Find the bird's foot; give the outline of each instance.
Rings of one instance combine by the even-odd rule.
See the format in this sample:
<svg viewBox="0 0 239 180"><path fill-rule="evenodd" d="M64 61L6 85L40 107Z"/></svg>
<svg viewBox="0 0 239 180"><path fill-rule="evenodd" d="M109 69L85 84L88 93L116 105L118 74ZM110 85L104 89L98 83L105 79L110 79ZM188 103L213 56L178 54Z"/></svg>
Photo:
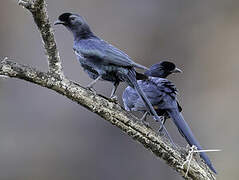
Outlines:
<svg viewBox="0 0 239 180"><path fill-rule="evenodd" d="M85 88L89 90L95 95L97 95L97 93L95 89L91 86L86 86Z"/></svg>
<svg viewBox="0 0 239 180"><path fill-rule="evenodd" d="M145 126L150 127L150 124L146 121L147 119L147 115L149 114L146 110L146 113L145 111L141 119L140 120Z"/></svg>
<svg viewBox="0 0 239 180"><path fill-rule="evenodd" d="M164 121L165 123L164 118L163 116L163 121L161 120L162 118L161 117L158 119L154 118L157 122L160 121L161 121L161 125L160 129L162 129L162 131L159 131L159 135L162 136L166 136L171 144L173 148L176 148L176 146L168 132L164 125Z"/></svg>
<svg viewBox="0 0 239 180"><path fill-rule="evenodd" d="M93 87L99 79L101 79L102 76L101 75L99 76L94 80L86 86L86 90L87 89L93 92L95 96L97 94L95 89Z"/></svg>
<svg viewBox="0 0 239 180"><path fill-rule="evenodd" d="M158 130L158 132L162 132L164 124L165 124L165 117L163 116L159 116L159 121L157 121L157 122L161 121L161 124Z"/></svg>
<svg viewBox="0 0 239 180"><path fill-rule="evenodd" d="M114 96L109 98L112 102L118 103L118 99L117 96Z"/></svg>
<svg viewBox="0 0 239 180"><path fill-rule="evenodd" d="M163 129L163 125L160 125L159 129L158 130L159 133L164 132L162 131Z"/></svg>
<svg viewBox="0 0 239 180"><path fill-rule="evenodd" d="M164 131L162 126L161 125L158 131L158 132L161 137L165 137L166 135Z"/></svg>
<svg viewBox="0 0 239 180"><path fill-rule="evenodd" d="M160 122L159 121L163 122L164 120L164 116L159 116L159 119L154 118L156 122Z"/></svg>
<svg viewBox="0 0 239 180"><path fill-rule="evenodd" d="M150 127L150 125L147 121L143 120L140 121L145 125L145 126Z"/></svg>

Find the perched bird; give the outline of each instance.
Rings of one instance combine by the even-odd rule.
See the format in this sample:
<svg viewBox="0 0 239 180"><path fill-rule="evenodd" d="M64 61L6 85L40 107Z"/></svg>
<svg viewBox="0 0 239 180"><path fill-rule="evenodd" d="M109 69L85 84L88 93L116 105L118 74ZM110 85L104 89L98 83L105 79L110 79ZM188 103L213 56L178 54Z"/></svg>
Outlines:
<svg viewBox="0 0 239 180"><path fill-rule="evenodd" d="M163 66L153 65L145 74L152 75L156 76L156 77L151 77L147 80L139 80L138 83L141 88L145 93L148 98L155 109L159 116L164 115L165 117L165 112L167 113L166 116L169 115L178 129L181 134L186 140L190 146L195 145L199 151L203 149L196 139L187 123L184 119L181 113L181 109L177 101L177 91L176 87L173 83L166 79L157 77L156 71L159 69L163 72L162 70ZM137 94L133 88L127 87L123 93L123 97L124 105L126 110L135 111L148 111L141 99ZM204 151L199 153L201 157L212 171L216 174L216 171L211 162L209 158ZM154 72L150 72L151 68ZM171 73L166 73L169 74Z"/></svg>
<svg viewBox="0 0 239 180"><path fill-rule="evenodd" d="M156 120L161 122L156 112L148 99L140 87L137 82L137 77L146 78L148 77L135 71L135 68L144 69L148 69L141 65L134 62L128 55L96 36L91 30L89 26L85 20L80 15L71 13L64 13L59 16L57 22L56 20L55 25L60 24L64 25L73 35L74 39L74 43L73 48L76 54L81 65L86 73L94 80L87 86L90 88L100 79L113 82L114 84L114 88L111 94L111 98L113 96L118 85L122 81L126 82L135 89L138 94L142 99L149 112L151 112ZM164 126L162 126L165 132L173 144L172 140Z"/></svg>
<svg viewBox="0 0 239 180"><path fill-rule="evenodd" d="M142 111L143 113L143 117L142 115L141 121L146 124L146 118L149 113L144 105L143 109L141 106L140 108L136 107L137 103L140 98L136 92L132 87L128 86L124 91L122 97L125 109L128 111ZM158 63L153 65L148 70L143 73L149 77L152 77L165 78L169 75L173 73L180 73L182 72L179 68L178 69L174 63L167 61L162 61ZM159 109L156 103L156 104L152 104L155 110L161 118L164 125L165 121L165 120L169 118L169 116L166 110ZM158 101L152 98L155 98L148 93L146 93L146 95L150 101L152 103L152 102L157 102ZM181 106L178 103L178 108L180 113L182 110ZM142 81L138 81L139 85L142 84ZM150 78L144 81L150 81ZM151 88L149 85L147 88ZM177 91L175 87L175 92ZM140 88L144 88L146 87L142 87Z"/></svg>
<svg viewBox="0 0 239 180"><path fill-rule="evenodd" d="M77 14L67 13L63 13L58 19L55 23L55 25L60 24L64 25L73 35L74 41L73 49L80 63L84 70L94 81L93 81L86 86L91 89L95 84L99 80L104 80L112 82L114 86L111 93L110 97L112 98L114 95L118 86L121 81L129 81L123 74L128 74L127 70L132 70L132 74L136 74L136 79L138 80L148 78L144 75L135 71L134 68L137 68L147 70L148 68L132 61L129 56L120 50L101 39L94 34L87 23L84 18Z"/></svg>

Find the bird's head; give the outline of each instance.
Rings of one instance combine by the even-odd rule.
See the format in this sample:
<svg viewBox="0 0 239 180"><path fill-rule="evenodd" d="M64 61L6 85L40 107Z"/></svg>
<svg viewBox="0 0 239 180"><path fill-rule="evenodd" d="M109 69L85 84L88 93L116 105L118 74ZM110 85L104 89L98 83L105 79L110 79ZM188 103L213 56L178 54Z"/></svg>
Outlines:
<svg viewBox="0 0 239 180"><path fill-rule="evenodd" d="M155 77L165 78L169 75L173 73L180 73L182 72L179 68L178 69L174 63L167 61L162 61L158 63L151 66L145 73L145 75Z"/></svg>
<svg viewBox="0 0 239 180"><path fill-rule="evenodd" d="M75 37L83 38L88 36L89 35L93 34L90 29L90 28L87 23L82 16L78 15L79 14L69 13L64 13L59 16L57 21L55 21L54 25L64 25L68 30L72 32Z"/></svg>

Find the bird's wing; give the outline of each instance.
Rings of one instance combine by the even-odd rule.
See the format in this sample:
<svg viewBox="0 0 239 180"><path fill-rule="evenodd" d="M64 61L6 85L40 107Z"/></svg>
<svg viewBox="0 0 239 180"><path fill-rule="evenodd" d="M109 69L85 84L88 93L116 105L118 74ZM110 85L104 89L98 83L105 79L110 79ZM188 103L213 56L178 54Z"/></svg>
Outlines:
<svg viewBox="0 0 239 180"><path fill-rule="evenodd" d="M104 41L100 39L96 38L94 39L90 39L82 45L82 43L80 48L77 48L81 55L86 58L93 59L100 61L105 64L108 65L115 65L125 67L133 67L147 70L148 68L139 64L138 64L131 60L129 56L120 50Z"/></svg>
<svg viewBox="0 0 239 180"><path fill-rule="evenodd" d="M135 104L139 98L138 94L136 92L132 87L128 86L124 91L122 95L122 97L125 109L128 111L130 111L134 108Z"/></svg>
<svg viewBox="0 0 239 180"><path fill-rule="evenodd" d="M141 80L139 81L138 81L140 86L145 93L148 98L152 104L153 105L157 105L162 102L164 96L164 92L160 90L158 86L151 81L150 80L146 80L146 81Z"/></svg>
<svg viewBox="0 0 239 180"><path fill-rule="evenodd" d="M144 103L140 97L139 98L138 94L135 89L129 86L128 86L123 93L122 97L124 104L125 109L129 111L131 110L132 111L146 110L145 104ZM156 105L157 103L161 101L162 97L160 93L159 95L157 92L157 87L153 84L147 81L144 81L141 80L137 81L139 85L142 89L146 96L152 104L152 105Z"/></svg>
<svg viewBox="0 0 239 180"><path fill-rule="evenodd" d="M150 81L157 86L157 92L165 93L174 99L176 99L176 97L178 93L178 91L176 87L172 82L167 79L163 78L160 78L150 77Z"/></svg>
<svg viewBox="0 0 239 180"><path fill-rule="evenodd" d="M138 94L135 89L131 88L132 87L127 87L125 91L124 92L123 96L124 104L128 106L132 106L129 108L132 110L147 110L144 108L146 108L144 103L140 97L139 98ZM140 80L138 81L137 81L142 90L145 94L147 98L148 98L150 102L153 106L159 103L162 99L162 94L157 93L157 87L153 84L149 83L151 82L145 81ZM128 98L127 100L126 98L126 93Z"/></svg>

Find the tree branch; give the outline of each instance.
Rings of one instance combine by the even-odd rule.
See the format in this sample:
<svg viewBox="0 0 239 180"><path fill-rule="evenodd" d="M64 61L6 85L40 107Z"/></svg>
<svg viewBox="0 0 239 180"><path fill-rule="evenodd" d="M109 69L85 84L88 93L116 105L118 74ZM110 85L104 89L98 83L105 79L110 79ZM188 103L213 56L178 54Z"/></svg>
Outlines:
<svg viewBox="0 0 239 180"><path fill-rule="evenodd" d="M8 60L7 58L0 60L0 75L24 80L45 87L65 96L75 102L83 106L92 112L97 114L115 126L116 126L126 133L136 141L142 144L146 148L150 150L156 156L162 159L186 179L203 180L214 180L216 179L214 175L205 164L201 165L193 158L189 168L189 172L186 178L185 174L189 165L182 166L186 159L186 152L181 148L177 149L173 149L167 139L160 136L153 130L138 122L138 119L131 114L127 112L118 104L103 96L95 94L74 82L64 77L58 52L51 27L49 21L46 9L46 4L44 0L20 0L19 4L26 8L31 12L41 34L47 54L49 65L49 70L47 73L39 71L37 69Z"/></svg>
<svg viewBox="0 0 239 180"><path fill-rule="evenodd" d="M52 28L51 27L47 12L45 0L34 0L36 1L28 0L19 0L18 3L25 8L29 10L32 14L34 20L40 32L46 52L48 60L48 64L49 70L52 74L57 75L63 78L63 74L59 53L56 44Z"/></svg>
<svg viewBox="0 0 239 180"><path fill-rule="evenodd" d="M125 111L118 103L112 102L107 98L97 95L77 84L65 78L63 79L58 78L51 75L51 73L47 73L41 72L31 67L19 64L10 60L5 59L0 61L0 75L9 76L7 77L22 79L30 82L50 89L56 91L56 92L65 96L75 102L85 107L92 112L96 113L103 118L119 128L130 136L135 140L139 142L152 151L156 156L161 158L174 169L178 172L183 176L184 176L187 168L187 164L183 169L181 166L185 160L186 154L182 149L177 150L173 149L168 141L164 138L159 136L156 132L140 123L139 123L138 119L131 114ZM214 175L210 171L205 165L201 167L194 158L190 165L188 177L184 179L197 179L195 180L215 179Z"/></svg>

